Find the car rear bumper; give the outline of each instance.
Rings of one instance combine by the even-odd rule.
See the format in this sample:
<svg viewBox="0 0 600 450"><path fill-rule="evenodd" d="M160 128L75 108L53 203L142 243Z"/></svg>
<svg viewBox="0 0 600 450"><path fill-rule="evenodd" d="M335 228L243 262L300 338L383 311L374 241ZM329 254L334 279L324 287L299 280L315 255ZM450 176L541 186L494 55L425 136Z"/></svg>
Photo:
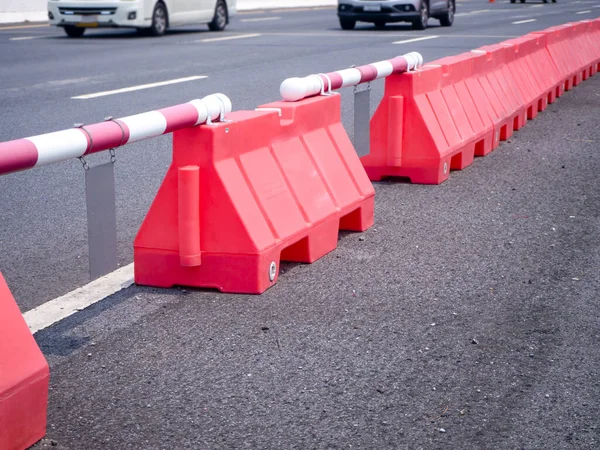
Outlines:
<svg viewBox="0 0 600 450"><path fill-rule="evenodd" d="M387 22L393 22L412 21L420 18L419 12L386 13L382 12L357 13L349 12L338 12L338 16L342 19L354 20L364 22L374 22L378 21Z"/></svg>

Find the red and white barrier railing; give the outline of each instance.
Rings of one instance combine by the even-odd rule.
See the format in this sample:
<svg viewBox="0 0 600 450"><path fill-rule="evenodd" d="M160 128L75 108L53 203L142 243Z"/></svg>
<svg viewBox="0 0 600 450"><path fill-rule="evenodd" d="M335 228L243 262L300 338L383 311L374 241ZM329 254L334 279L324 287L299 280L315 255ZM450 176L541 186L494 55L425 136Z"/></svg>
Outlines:
<svg viewBox="0 0 600 450"><path fill-rule="evenodd" d="M363 66L346 69L325 74L315 74L302 78L295 77L284 80L280 87L280 93L283 99L287 101L297 101L312 96L321 94L349 86L355 86L360 84L369 82L395 74L401 73L417 69L423 64L423 58L418 52L412 52L392 59L369 64Z"/></svg>
<svg viewBox="0 0 600 450"><path fill-rule="evenodd" d="M232 109L231 100L221 93L207 96L200 100L117 119L108 118L105 122L89 125L79 125L71 129L0 143L0 175L46 165L111 149L135 142L173 132L180 129L223 119Z"/></svg>

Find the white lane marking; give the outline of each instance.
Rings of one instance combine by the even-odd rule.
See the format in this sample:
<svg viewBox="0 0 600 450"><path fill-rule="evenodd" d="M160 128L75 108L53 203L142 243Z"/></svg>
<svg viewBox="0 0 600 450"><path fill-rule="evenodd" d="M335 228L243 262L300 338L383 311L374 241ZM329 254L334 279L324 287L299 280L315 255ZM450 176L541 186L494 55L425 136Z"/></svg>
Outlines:
<svg viewBox="0 0 600 450"><path fill-rule="evenodd" d="M245 19L239 20L242 22L255 22L268 21L281 20L281 17L264 17L266 18L261 18Z"/></svg>
<svg viewBox="0 0 600 450"><path fill-rule="evenodd" d="M25 36L23 37L15 37L8 39L11 41L16 41L27 40L38 39L43 37L45 36Z"/></svg>
<svg viewBox="0 0 600 450"><path fill-rule="evenodd" d="M165 81L129 87L120 89L89 94L71 97L73 99L90 99L105 96L123 93L152 88L191 81L208 78L207 76L192 76L188 77Z"/></svg>
<svg viewBox="0 0 600 450"><path fill-rule="evenodd" d="M492 11L488 9L483 9L485 10L477 10L459 13L456 13L455 16L465 16L470 15L484 13ZM495 13L510 12L514 12L511 10L497 10L493 12Z"/></svg>
<svg viewBox="0 0 600 450"><path fill-rule="evenodd" d="M533 5L529 7L533 8L537 8L544 7L544 5Z"/></svg>
<svg viewBox="0 0 600 450"><path fill-rule="evenodd" d="M211 38L203 39L195 42L209 42L224 41L229 40L240 39L256 37L261 36L261 34L247 34L245 35L239 35L226 37L216 38Z"/></svg>
<svg viewBox="0 0 600 450"><path fill-rule="evenodd" d="M287 36L310 37L337 37L347 39L349 34L339 33L288 33L268 32L262 34L265 36ZM453 34L444 35L445 38L479 38L477 39L486 38L509 39L511 38L520 37L516 35L475 35ZM417 36L412 34L404 33L394 33L390 32L378 33L374 31L360 37L371 38L391 37L391 38Z"/></svg>
<svg viewBox="0 0 600 450"><path fill-rule="evenodd" d="M521 24L533 22L537 21L537 19L526 19L528 20L524 20L512 22L512 24Z"/></svg>
<svg viewBox="0 0 600 450"><path fill-rule="evenodd" d="M590 10L583 10L585 11L579 11L575 13L577 14L585 14L593 12Z"/></svg>
<svg viewBox="0 0 600 450"><path fill-rule="evenodd" d="M43 25L28 25L8 26L4 26L0 27L0 31L6 30L21 29L34 28L49 27L48 23Z"/></svg>
<svg viewBox="0 0 600 450"><path fill-rule="evenodd" d="M402 44L415 42L432 39L439 38L439 36L435 35L433 36L428 36L417 38L410 39L399 41L392 42L395 44Z"/></svg>
<svg viewBox="0 0 600 450"><path fill-rule="evenodd" d="M65 295L50 301L24 313L23 316L32 334L44 329L99 301L104 299L113 294L132 285L134 281L133 263L119 269Z"/></svg>

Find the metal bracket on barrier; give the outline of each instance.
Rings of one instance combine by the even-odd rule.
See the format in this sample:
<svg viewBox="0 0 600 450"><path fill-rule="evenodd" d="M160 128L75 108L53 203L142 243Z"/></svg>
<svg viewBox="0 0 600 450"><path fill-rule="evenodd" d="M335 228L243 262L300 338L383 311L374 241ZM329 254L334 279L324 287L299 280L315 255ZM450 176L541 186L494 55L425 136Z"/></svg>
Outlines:
<svg viewBox="0 0 600 450"><path fill-rule="evenodd" d="M84 123L76 123L75 122L74 127L82 130L87 136L89 140L90 144L88 153L93 149L93 140L91 135L88 130L84 127Z"/></svg>
<svg viewBox="0 0 600 450"><path fill-rule="evenodd" d="M114 117L110 116L109 116L104 118L105 121L110 121L118 125L121 130L122 134L121 142L120 142L118 146L121 146L125 144L126 136L125 130L119 121L112 118Z"/></svg>
<svg viewBox="0 0 600 450"><path fill-rule="evenodd" d="M221 106L220 109L220 116L219 121L222 122L230 122L230 121L225 119L225 115L226 107L224 102L220 96L216 96L219 101Z"/></svg>
<svg viewBox="0 0 600 450"><path fill-rule="evenodd" d="M359 157L368 155L370 152L370 103L371 83L367 82L367 89L359 90L357 86L354 87L354 147Z"/></svg>
<svg viewBox="0 0 600 450"><path fill-rule="evenodd" d="M78 157L78 158L82 164L84 170L86 170L86 171L90 169L90 167L87 162L83 156Z"/></svg>
<svg viewBox="0 0 600 450"><path fill-rule="evenodd" d="M279 117L283 116L282 115L282 110L279 108L255 108L255 111L273 111L277 112Z"/></svg>
<svg viewBox="0 0 600 450"><path fill-rule="evenodd" d="M330 77L326 74L322 73L318 73L320 74L317 74L321 82L321 90L320 95L326 96L330 96L334 94L331 89L332 83ZM328 86L327 92L325 92L325 84L322 78L320 77L324 77L327 80Z"/></svg>
<svg viewBox="0 0 600 450"><path fill-rule="evenodd" d="M219 110L219 118L216 122L222 122L226 123L231 121L225 119L225 109L226 111L225 105L223 101L220 97L217 97L217 101L218 100L220 104ZM207 115L206 124L210 126L214 126L218 124L214 122L213 121L211 117L210 112L210 111L206 105L205 104L207 111Z"/></svg>

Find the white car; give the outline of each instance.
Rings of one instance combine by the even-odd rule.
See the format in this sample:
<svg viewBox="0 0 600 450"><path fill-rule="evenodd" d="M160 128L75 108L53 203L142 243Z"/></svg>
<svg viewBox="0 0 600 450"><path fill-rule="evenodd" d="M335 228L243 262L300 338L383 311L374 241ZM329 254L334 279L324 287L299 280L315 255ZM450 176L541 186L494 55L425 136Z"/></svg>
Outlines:
<svg viewBox="0 0 600 450"><path fill-rule="evenodd" d="M157 36L163 35L168 27L182 25L207 24L211 31L222 31L229 22L229 19L237 13L237 0L48 0L48 15L50 24L64 28L66 34L70 37L81 37L87 28L110 27L122 27L135 28L142 31L147 31L151 34Z"/></svg>

